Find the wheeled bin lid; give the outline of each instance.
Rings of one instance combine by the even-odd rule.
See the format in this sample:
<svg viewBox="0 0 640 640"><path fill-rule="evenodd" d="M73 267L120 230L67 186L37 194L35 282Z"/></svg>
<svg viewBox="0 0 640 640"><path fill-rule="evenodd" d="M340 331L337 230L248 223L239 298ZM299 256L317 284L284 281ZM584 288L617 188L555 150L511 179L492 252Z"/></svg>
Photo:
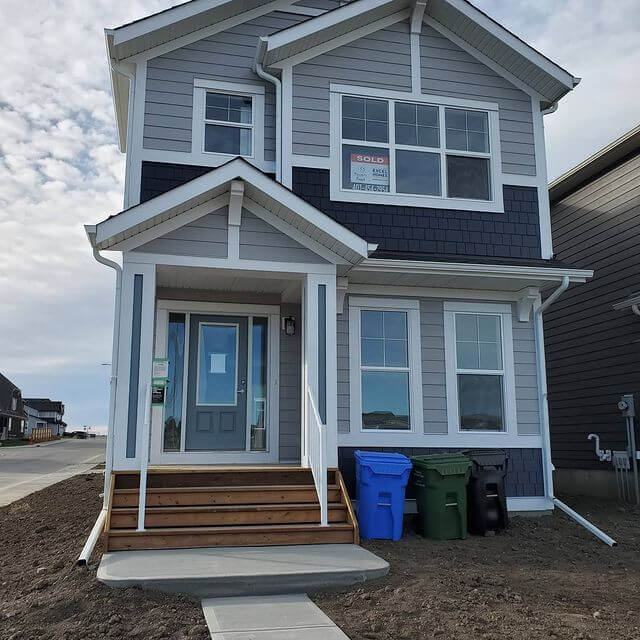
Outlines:
<svg viewBox="0 0 640 640"><path fill-rule="evenodd" d="M368 467L374 473L382 475L402 475L408 469L412 468L412 461L401 453L392 453L364 451L356 450L354 456L358 464Z"/></svg>
<svg viewBox="0 0 640 640"><path fill-rule="evenodd" d="M426 470L435 470L443 476L450 475L463 475L467 473L471 466L471 461L463 454L435 454L419 456L412 456L411 460L416 468L420 468Z"/></svg>
<svg viewBox="0 0 640 640"><path fill-rule="evenodd" d="M473 449L464 451L464 454L470 459L474 466L482 469L488 467L503 468L508 460L509 456L507 451L499 449Z"/></svg>

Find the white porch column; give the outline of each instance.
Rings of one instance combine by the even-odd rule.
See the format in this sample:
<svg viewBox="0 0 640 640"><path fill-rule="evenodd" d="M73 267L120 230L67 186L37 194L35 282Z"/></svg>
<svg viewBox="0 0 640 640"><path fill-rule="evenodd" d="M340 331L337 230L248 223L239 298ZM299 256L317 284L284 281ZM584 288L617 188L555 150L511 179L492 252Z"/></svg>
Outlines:
<svg viewBox="0 0 640 640"><path fill-rule="evenodd" d="M303 347L304 366L303 370L305 397L307 385L311 390L321 419L326 428L326 463L328 467L337 467L338 458L337 451L337 367L336 338L336 275L308 274L305 281ZM303 415L305 442L303 446L303 463L306 463L306 443L308 439L306 415ZM306 406L305 400L302 407Z"/></svg>
<svg viewBox="0 0 640 640"><path fill-rule="evenodd" d="M114 469L136 469L140 467L140 453L146 450L146 443L142 443L142 436L145 411L146 387L151 383L156 287L156 269L154 264L142 264L124 261L122 273L122 287L118 369L114 429Z"/></svg>

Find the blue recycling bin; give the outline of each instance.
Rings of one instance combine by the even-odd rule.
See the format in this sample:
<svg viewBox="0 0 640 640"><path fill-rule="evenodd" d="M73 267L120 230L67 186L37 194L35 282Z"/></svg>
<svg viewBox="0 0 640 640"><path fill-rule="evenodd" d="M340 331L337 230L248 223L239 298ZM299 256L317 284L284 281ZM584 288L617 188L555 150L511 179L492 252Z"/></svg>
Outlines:
<svg viewBox="0 0 640 640"><path fill-rule="evenodd" d="M396 453L386 453L363 451L355 451L357 515L361 536L366 539L387 539L398 540L402 537L405 491L413 464L406 456Z"/></svg>

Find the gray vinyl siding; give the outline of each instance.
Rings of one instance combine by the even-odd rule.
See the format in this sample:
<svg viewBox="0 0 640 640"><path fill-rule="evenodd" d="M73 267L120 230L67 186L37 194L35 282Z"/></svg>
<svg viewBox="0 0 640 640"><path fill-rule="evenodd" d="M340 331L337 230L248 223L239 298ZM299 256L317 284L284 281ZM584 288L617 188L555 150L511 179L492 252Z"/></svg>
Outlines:
<svg viewBox="0 0 640 640"><path fill-rule="evenodd" d="M593 443L587 440L588 433L600 433L602 449L624 450L626 446L625 425L616 407L620 394L635 393L637 403L640 396L640 319L629 310L615 311L611 306L640 291L640 155L634 155L551 205L553 249L559 259L578 268L594 269L594 277L585 284L572 286L545 314L545 338L553 463L560 468L599 469L610 468L607 463L599 463L595 457Z"/></svg>
<svg viewBox="0 0 640 640"><path fill-rule="evenodd" d="M420 325L424 421L423 432L427 434L446 434L448 430L446 398L447 398L445 360L444 321L443 299L425 298L420 300ZM535 357L534 331L532 322L520 323L513 312L514 365L517 418L517 431L519 435L540 434L540 425L537 396L537 379ZM338 316L337 322L338 394L338 433L350 433L349 352L348 299L345 303L344 313Z"/></svg>
<svg viewBox="0 0 640 640"><path fill-rule="evenodd" d="M293 153L329 157L329 87L332 82L400 91L411 91L410 40L408 22L401 22L333 50L294 67L293 72L293 111L292 134Z"/></svg>
<svg viewBox="0 0 640 640"><path fill-rule="evenodd" d="M227 229L228 213L226 207L217 212L209 214L197 220L138 247L134 251L150 253L160 253L176 255L223 258L227 258Z"/></svg>
<svg viewBox="0 0 640 640"><path fill-rule="evenodd" d="M422 93L492 102L499 104L500 134L503 172L524 175L536 175L536 169L531 100L529 96L452 42L425 24L420 38Z"/></svg>
<svg viewBox="0 0 640 640"><path fill-rule="evenodd" d="M285 234L279 231L258 217L243 209L240 231L240 247L239 254L241 259L277 261L308 263L322 263L326 261Z"/></svg>
<svg viewBox="0 0 640 640"><path fill-rule="evenodd" d="M295 336L288 336L280 331L280 380L279 399L280 407L279 440L279 462L296 462L300 461L301 429L301 332L297 330ZM292 316L300 320L301 316L301 309L299 305L281 305L281 316Z"/></svg>
<svg viewBox="0 0 640 640"><path fill-rule="evenodd" d="M296 24L306 17L277 12L247 22L147 61L147 70L143 148L183 152L191 152L193 97L193 80L197 78L253 84L265 87L265 161L275 160L275 96L273 86L259 78L253 70L258 36L270 34Z"/></svg>
<svg viewBox="0 0 640 640"><path fill-rule="evenodd" d="M330 144L329 101L329 87L331 83L338 83L401 91L411 91L410 38L408 22L401 22L319 56L293 68L293 107L292 140L294 154L328 157ZM425 25L420 39L422 87L423 93L458 98L494 102L499 105L500 115L501 162L504 174L536 175L536 169L532 111L530 97L430 27Z"/></svg>

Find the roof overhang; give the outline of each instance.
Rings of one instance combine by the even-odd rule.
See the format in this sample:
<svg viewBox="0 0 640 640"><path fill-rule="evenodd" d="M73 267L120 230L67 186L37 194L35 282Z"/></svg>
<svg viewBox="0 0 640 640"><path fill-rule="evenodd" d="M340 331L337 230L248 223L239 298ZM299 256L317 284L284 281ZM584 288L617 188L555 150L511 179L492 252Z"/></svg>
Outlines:
<svg viewBox="0 0 640 640"><path fill-rule="evenodd" d="M571 283L584 283L593 276L593 271L553 266L531 266L417 261L369 258L362 261L349 272L349 285L358 284L386 285L396 287L426 287L438 289L478 290L516 293L530 287L543 291L558 286L566 275Z"/></svg>
<svg viewBox="0 0 640 640"><path fill-rule="evenodd" d="M227 204L233 181L244 181L244 206L258 208L290 228L341 258L342 262L352 265L358 263L376 249L359 236L344 227L239 157L207 173L148 201L125 210L93 226L85 227L92 246L99 250L124 250L124 246L129 246L153 228L188 213L204 213L219 209Z"/></svg>

